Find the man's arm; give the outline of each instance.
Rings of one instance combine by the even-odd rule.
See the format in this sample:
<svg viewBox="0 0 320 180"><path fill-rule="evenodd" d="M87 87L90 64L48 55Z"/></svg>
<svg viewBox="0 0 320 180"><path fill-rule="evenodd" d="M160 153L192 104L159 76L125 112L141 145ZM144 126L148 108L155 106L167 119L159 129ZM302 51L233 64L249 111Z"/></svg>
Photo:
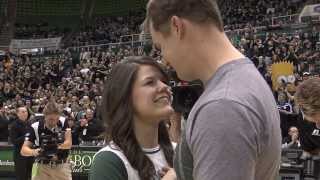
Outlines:
<svg viewBox="0 0 320 180"><path fill-rule="evenodd" d="M33 128L30 128L25 135L25 139L21 149L20 152L21 155L24 156L28 157L32 156L37 157L35 156L39 156L40 152L40 148L36 149L33 149L32 147L36 139L36 136L34 131Z"/></svg>
<svg viewBox="0 0 320 180"><path fill-rule="evenodd" d="M64 144L59 145L58 148L59 149L71 149L72 145L72 140L71 129L69 128L67 128L65 134L65 139L63 143Z"/></svg>
<svg viewBox="0 0 320 180"><path fill-rule="evenodd" d="M190 137L187 134L187 140L193 155L194 165L193 175L195 180L235 180L254 180L255 176L254 170L259 151L261 147L259 147L259 134L255 122L253 122L254 118L258 120L258 117L252 117L253 112L248 116L248 110L243 106L235 102L223 100L210 103L206 105L201 109L196 118ZM190 132L188 128L186 132Z"/></svg>
<svg viewBox="0 0 320 180"><path fill-rule="evenodd" d="M20 153L22 156L31 157L35 157L39 155L40 151L40 149L33 149L31 148L33 144L30 141L26 140L25 140L20 152Z"/></svg>

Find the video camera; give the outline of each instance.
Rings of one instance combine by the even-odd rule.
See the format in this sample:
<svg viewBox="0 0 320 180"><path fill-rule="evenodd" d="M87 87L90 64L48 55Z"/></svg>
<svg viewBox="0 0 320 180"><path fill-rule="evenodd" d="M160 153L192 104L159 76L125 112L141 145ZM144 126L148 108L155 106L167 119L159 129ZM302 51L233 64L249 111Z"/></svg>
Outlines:
<svg viewBox="0 0 320 180"><path fill-rule="evenodd" d="M171 80L170 81L170 86L172 89L173 96L172 105L175 111L181 113L184 117L186 120L193 106L200 96L204 90L204 89L203 85L201 81L183 82L179 79L176 73L173 69L167 69L167 72Z"/></svg>
<svg viewBox="0 0 320 180"><path fill-rule="evenodd" d="M281 155L281 166L279 175L281 180L287 179L298 180L302 179L307 180L319 180L320 178L320 157L318 156L306 155L303 151L302 149L283 149Z"/></svg>
<svg viewBox="0 0 320 180"><path fill-rule="evenodd" d="M173 96L173 100L172 105L176 112L179 112L185 115L188 115L190 112L193 106L202 93L203 89L201 85L186 85L184 86L176 86L172 87Z"/></svg>
<svg viewBox="0 0 320 180"><path fill-rule="evenodd" d="M54 156L58 154L58 146L63 143L65 139L64 137L65 133L63 131L55 130L54 131L54 132L50 134L47 134L43 133L40 135L40 139L42 139L42 141L40 145L40 149L41 149L39 157L42 158L46 159L50 159Z"/></svg>

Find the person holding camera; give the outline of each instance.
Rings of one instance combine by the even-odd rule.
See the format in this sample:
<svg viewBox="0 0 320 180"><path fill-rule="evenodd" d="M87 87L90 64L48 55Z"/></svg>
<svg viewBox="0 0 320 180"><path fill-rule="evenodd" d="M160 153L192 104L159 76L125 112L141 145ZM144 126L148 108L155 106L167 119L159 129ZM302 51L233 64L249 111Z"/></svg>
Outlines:
<svg viewBox="0 0 320 180"><path fill-rule="evenodd" d="M64 180L72 180L71 172L71 168L68 160L69 150L71 149L72 143L71 130L68 126L66 119L60 116L61 113L58 104L52 100L48 102L43 112L45 116L38 121L32 124L32 129L26 133L24 143L21 150L21 155L29 157L35 157L38 164L35 169L35 173L33 173L33 180L51 180L55 179Z"/></svg>
<svg viewBox="0 0 320 180"><path fill-rule="evenodd" d="M14 121L11 125L10 132L10 139L13 144L14 154L13 152L13 157L15 165L15 169L16 179L19 180L29 180L31 179L31 175L32 165L34 161L33 157L25 157L20 155L20 151L24 142L26 132L30 130L31 127L29 122L29 118L30 116L26 106L18 106L16 110L16 117Z"/></svg>

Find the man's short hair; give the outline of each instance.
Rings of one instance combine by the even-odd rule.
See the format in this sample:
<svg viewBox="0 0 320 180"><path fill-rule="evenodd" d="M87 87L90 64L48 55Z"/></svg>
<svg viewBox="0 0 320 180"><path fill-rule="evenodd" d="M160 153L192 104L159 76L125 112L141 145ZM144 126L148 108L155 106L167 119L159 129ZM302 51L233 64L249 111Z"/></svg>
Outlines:
<svg viewBox="0 0 320 180"><path fill-rule="evenodd" d="M45 115L58 114L62 113L61 112L61 111L58 104L56 103L54 99L51 99L46 105L43 111L44 116Z"/></svg>
<svg viewBox="0 0 320 180"><path fill-rule="evenodd" d="M296 91L295 98L296 103L298 103L298 104L304 113L305 114L310 116L320 113L320 78L312 78L305 81L301 84L298 87Z"/></svg>
<svg viewBox="0 0 320 180"><path fill-rule="evenodd" d="M169 26L169 21L171 17L175 15L179 17L184 18L192 22L200 24L205 24L212 23L222 32L224 28L222 17L218 5L217 0L150 0L147 6L147 12L146 19L144 23L144 30L149 33L149 27L152 21L153 28L157 31L159 31L164 34L169 34L170 31Z"/></svg>

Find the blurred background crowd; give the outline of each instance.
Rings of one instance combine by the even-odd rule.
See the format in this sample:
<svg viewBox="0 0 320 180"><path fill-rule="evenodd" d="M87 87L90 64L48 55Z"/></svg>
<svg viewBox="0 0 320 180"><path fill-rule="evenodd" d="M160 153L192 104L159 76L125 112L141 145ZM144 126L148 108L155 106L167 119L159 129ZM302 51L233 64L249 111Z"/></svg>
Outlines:
<svg viewBox="0 0 320 180"><path fill-rule="evenodd" d="M57 23L49 20L41 20L36 23L23 21L23 15L40 15L44 12L33 11L34 7L29 7L29 11L22 11L24 4L12 5L14 1L5 1L0 5L2 14L0 20L0 41L5 42L6 39L1 39L10 35L14 39L25 39L62 38L61 47L54 49L45 49L35 52L14 53L5 48L0 55L0 130L1 134L0 141L8 141L8 127L15 115L15 108L20 105L26 105L31 116L34 121L40 116L46 103L53 96L64 111L64 116L68 118L74 134L74 145L92 140L81 133L89 121L93 131L88 130L88 136L99 137L103 129L99 114L104 82L113 66L126 57L141 55L149 55L160 61L161 59L160 52L152 47L149 36L140 34L145 12L141 8L122 10L130 13L115 12L110 14L101 14L108 5L98 0L95 5L84 8L79 7L79 23L72 27L67 25L74 22L66 18L65 26L57 25ZM219 2L221 9L227 34L237 48L244 54L252 60L273 91L281 112L297 113L293 96L297 85L304 80L314 76L319 76L320 70L320 27L317 20L311 20L302 23L298 20L298 16L304 6L309 4L320 3L315 0L285 0L281 1L249 0L227 0ZM277 63L290 63L293 69L290 75L273 80L274 69L273 65ZM289 127L285 127L284 138L291 137L288 133ZM11 14L12 8L17 11L16 17ZM64 14L68 10L60 10L58 15ZM70 0L66 2L71 4L76 2ZM72 9L70 11L71 16L75 14ZM89 19L84 15L89 14Z"/></svg>

